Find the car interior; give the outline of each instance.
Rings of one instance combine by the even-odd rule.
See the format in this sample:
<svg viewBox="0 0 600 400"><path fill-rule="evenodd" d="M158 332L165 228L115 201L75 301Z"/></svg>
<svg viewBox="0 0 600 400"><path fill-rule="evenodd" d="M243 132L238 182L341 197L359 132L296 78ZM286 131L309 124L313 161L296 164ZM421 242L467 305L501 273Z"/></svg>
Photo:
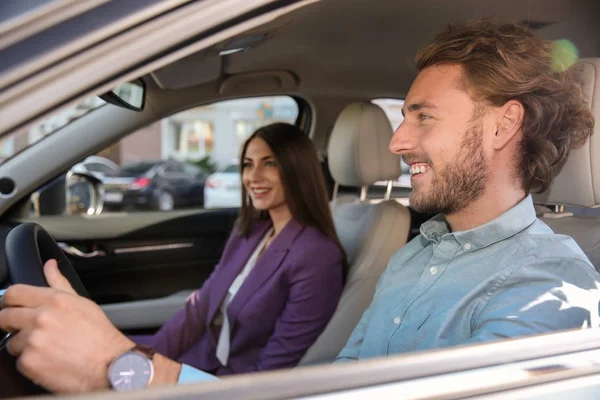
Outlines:
<svg viewBox="0 0 600 400"><path fill-rule="evenodd" d="M500 2L470 0L448 1L325 0L312 2L222 40L141 76L146 88L145 107L139 112L108 104L90 112L3 163L0 167L1 175L12 177L17 184L16 196L7 196L0 210L0 243L4 243L9 231L19 224L32 221L44 227L65 251L92 300L100 304L114 324L128 334L153 333L183 304L190 291L200 287L214 268L238 214L238 209L189 209L164 212L102 213L98 215L31 215L33 194L81 161L140 128L180 111L229 99L287 94L297 99L300 109L296 124L308 133L324 160L323 168L334 182L331 188L331 207L337 232L348 257L350 270L338 308L326 329L302 359L300 366L330 363L335 359L372 298L376 284L393 253L418 234L420 225L431 216L419 214L406 205L407 189L374 185L378 181L394 182L402 173L398 157L387 150L394 128L374 98L404 99L417 72L412 62L416 51L449 23L479 17L492 17L526 25L548 40L568 39L576 46L580 59L583 93L596 118L600 118L600 33L597 23L600 7L598 0L507 0ZM600 218L573 210L600 207L600 137L597 123L592 138L580 149L573 151L548 191L534 196L539 218L557 232L572 236L600 272ZM10 284L5 258L0 259L0 290ZM96 252L97 257L80 256Z"/></svg>

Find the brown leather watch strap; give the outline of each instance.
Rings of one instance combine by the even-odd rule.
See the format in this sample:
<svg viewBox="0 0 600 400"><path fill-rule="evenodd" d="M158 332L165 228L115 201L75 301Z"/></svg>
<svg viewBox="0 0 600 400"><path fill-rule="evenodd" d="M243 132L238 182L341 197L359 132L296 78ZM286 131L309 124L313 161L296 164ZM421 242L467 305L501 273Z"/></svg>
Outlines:
<svg viewBox="0 0 600 400"><path fill-rule="evenodd" d="M141 344L137 344L129 351L137 351L143 354L151 361L156 353L154 349L149 346Z"/></svg>

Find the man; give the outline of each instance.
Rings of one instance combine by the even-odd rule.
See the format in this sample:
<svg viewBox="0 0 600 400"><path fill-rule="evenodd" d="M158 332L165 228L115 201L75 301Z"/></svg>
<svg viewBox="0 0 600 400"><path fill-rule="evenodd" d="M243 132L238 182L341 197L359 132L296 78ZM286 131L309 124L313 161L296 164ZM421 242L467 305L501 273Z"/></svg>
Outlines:
<svg viewBox="0 0 600 400"><path fill-rule="evenodd" d="M421 226L421 234L394 255L380 280L373 300L337 360L343 361L583 327L598 326L599 276L583 252L571 238L555 234L536 217L530 191L544 191L550 184L554 166L564 163L571 148L582 145L591 133L594 121L570 72L551 73L553 58L546 44L523 27L487 21L474 21L450 27L418 54L416 64L420 71L407 96L404 107L405 119L392 138L389 150L400 155L411 168L412 193L410 203L415 210L438 215Z"/></svg>
<svg viewBox="0 0 600 400"><path fill-rule="evenodd" d="M405 101L405 120L395 134L389 147L411 165L413 190L411 205L422 212L441 213L421 227L422 234L396 253L380 281L373 300L339 357L341 361L564 329L597 326L600 279L581 250L570 238L553 234L550 229L536 219L529 191L548 187L553 167L566 159L570 149L585 142L592 131L593 117L583 102L570 72L553 74L551 55L542 41L522 27L478 21L451 27L418 55L419 73ZM18 357L18 367L26 376L53 391L83 391L109 388L106 366L135 345L120 333L93 302L76 296L52 260L44 268L51 289L16 285L8 290L0 308L0 329L18 333L9 341L9 351ZM155 354L153 385L180 381L181 365Z"/></svg>

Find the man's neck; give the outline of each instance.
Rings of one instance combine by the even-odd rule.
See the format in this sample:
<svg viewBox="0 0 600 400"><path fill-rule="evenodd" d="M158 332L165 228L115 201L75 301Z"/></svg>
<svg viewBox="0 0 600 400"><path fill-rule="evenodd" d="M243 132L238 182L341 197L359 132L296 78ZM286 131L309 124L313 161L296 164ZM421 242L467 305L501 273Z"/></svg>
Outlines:
<svg viewBox="0 0 600 400"><path fill-rule="evenodd" d="M526 196L525 190L513 188L511 190L507 190L505 185L489 185L485 193L478 199L459 212L445 216L453 232L466 231L488 223L521 202Z"/></svg>

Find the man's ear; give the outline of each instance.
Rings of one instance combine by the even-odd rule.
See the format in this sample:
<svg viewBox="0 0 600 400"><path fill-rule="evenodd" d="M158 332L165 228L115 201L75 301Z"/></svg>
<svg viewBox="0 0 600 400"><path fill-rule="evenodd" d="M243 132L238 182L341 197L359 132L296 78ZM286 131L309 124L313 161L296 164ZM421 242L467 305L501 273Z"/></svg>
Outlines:
<svg viewBox="0 0 600 400"><path fill-rule="evenodd" d="M498 150L502 148L514 138L521 130L524 113L524 108L521 102L516 100L510 100L497 110L497 130L493 139L494 149Z"/></svg>

